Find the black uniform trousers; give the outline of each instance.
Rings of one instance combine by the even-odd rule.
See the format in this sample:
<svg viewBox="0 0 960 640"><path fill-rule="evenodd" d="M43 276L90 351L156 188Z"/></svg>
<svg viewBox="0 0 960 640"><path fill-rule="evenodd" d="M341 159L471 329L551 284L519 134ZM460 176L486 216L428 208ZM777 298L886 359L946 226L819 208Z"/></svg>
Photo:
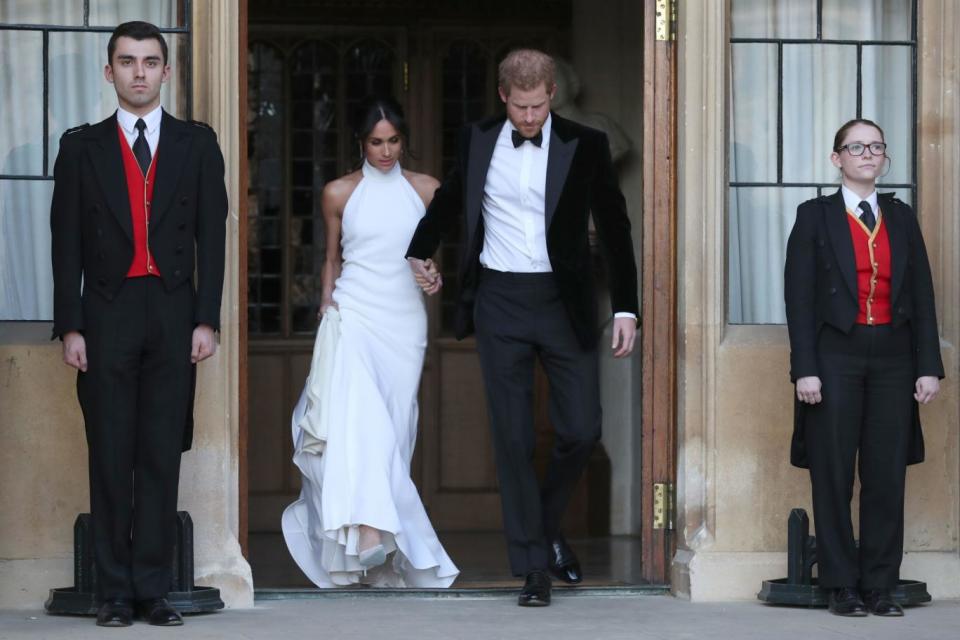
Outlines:
<svg viewBox="0 0 960 640"><path fill-rule="evenodd" d="M890 325L867 326L857 324L847 335L825 324L818 337L818 368L822 386L822 402L806 407L805 428L812 486L820 586L829 588L858 587L869 590L896 587L903 550L904 488L910 436L913 421L915 380L909 324L895 329ZM860 500L859 549L855 542L850 510L858 452L859 456Z"/></svg>
<svg viewBox="0 0 960 640"><path fill-rule="evenodd" d="M485 384L511 572L518 576L548 567L548 540L558 534L563 513L601 432L597 348L584 349L575 335L552 273L505 273L483 268L473 307L478 351ZM535 441L533 401L535 358L540 360L549 381L549 415L555 431L554 448L541 489L533 464Z"/></svg>
<svg viewBox="0 0 960 640"><path fill-rule="evenodd" d="M89 454L90 492L97 594L101 599L120 598L147 599L166 596L170 588L180 460L190 396L193 290L189 281L169 293L158 277L127 278L112 302L89 290L83 300L88 370L78 374L78 394L85 422Z"/></svg>

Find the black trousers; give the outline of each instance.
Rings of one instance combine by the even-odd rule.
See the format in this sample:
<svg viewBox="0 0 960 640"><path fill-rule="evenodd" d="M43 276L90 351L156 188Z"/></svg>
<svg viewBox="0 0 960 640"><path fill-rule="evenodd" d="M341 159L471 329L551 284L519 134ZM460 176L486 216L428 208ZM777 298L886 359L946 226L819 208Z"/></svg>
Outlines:
<svg viewBox="0 0 960 640"><path fill-rule="evenodd" d="M486 390L511 572L519 577L532 570L547 568L549 539L559 533L561 518L575 486L601 433L597 349L584 349L577 340L551 273L506 273L483 269L475 300L474 316L478 349ZM535 444L533 396L535 358L539 358L550 384L549 415L555 431L554 447L542 488L538 483L533 463Z"/></svg>
<svg viewBox="0 0 960 640"><path fill-rule="evenodd" d="M811 475L820 585L830 588L859 586L864 589L892 588L897 584L902 557L905 477L913 415L914 371L909 327L856 325L848 335L825 325L818 339L818 364L822 386L822 403L806 407L806 436ZM858 452L859 456L860 500L859 549L855 543L850 510Z"/></svg>
<svg viewBox="0 0 960 640"><path fill-rule="evenodd" d="M90 495L98 597L146 599L165 596L170 588L181 450L190 394L193 289L188 283L168 293L158 277L127 278L114 300L108 301L92 292L83 299L88 370L78 374L78 395L84 416L89 453Z"/></svg>

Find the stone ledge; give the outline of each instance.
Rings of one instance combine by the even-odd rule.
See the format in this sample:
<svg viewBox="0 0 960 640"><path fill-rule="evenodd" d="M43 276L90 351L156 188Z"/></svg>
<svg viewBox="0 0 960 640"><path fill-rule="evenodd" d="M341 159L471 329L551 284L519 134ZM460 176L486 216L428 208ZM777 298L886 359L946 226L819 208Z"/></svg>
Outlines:
<svg viewBox="0 0 960 640"><path fill-rule="evenodd" d="M787 575L787 556L785 552L695 552L681 550L676 553L672 566L673 588L675 595L698 602L744 600L755 600L763 580L781 578ZM901 573L902 578L925 581L934 600L960 598L960 554L954 552L915 551L905 553Z"/></svg>
<svg viewBox="0 0 960 640"><path fill-rule="evenodd" d="M0 559L0 609L41 609L52 588L73 586L73 557L71 553L60 557L17 559ZM239 545L234 541L223 545L225 555L215 558L200 558L195 569L195 582L200 585L220 588L221 597L228 608L249 608L254 606L253 593L253 583L250 567L240 553Z"/></svg>

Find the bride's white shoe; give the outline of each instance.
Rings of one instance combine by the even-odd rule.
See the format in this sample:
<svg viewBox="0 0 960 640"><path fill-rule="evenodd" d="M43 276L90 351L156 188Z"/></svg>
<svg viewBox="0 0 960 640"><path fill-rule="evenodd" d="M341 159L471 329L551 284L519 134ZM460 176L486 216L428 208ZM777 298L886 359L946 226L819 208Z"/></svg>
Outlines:
<svg viewBox="0 0 960 640"><path fill-rule="evenodd" d="M360 550L358 558L359 564L364 567L369 568L381 565L386 561L386 552L383 544L378 544L368 549Z"/></svg>

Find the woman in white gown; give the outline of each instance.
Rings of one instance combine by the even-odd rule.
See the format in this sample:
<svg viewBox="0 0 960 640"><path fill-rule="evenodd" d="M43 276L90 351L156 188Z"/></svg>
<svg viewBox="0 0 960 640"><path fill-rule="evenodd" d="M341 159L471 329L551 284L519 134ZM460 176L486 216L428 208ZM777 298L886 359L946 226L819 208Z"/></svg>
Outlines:
<svg viewBox="0 0 960 640"><path fill-rule="evenodd" d="M282 528L289 551L301 569L319 587L364 584L393 587L448 587L459 573L438 540L410 476L418 416L417 395L427 339L427 321L423 294L404 258L406 247L438 184L434 178L403 169L398 163L409 136L401 109L393 100L381 99L366 102L357 121L357 135L364 157L362 168L327 184L321 195L327 242L320 313L323 319L318 334L311 373L292 417L294 461L302 473L301 496L283 513ZM435 294L440 281L426 292Z"/></svg>

